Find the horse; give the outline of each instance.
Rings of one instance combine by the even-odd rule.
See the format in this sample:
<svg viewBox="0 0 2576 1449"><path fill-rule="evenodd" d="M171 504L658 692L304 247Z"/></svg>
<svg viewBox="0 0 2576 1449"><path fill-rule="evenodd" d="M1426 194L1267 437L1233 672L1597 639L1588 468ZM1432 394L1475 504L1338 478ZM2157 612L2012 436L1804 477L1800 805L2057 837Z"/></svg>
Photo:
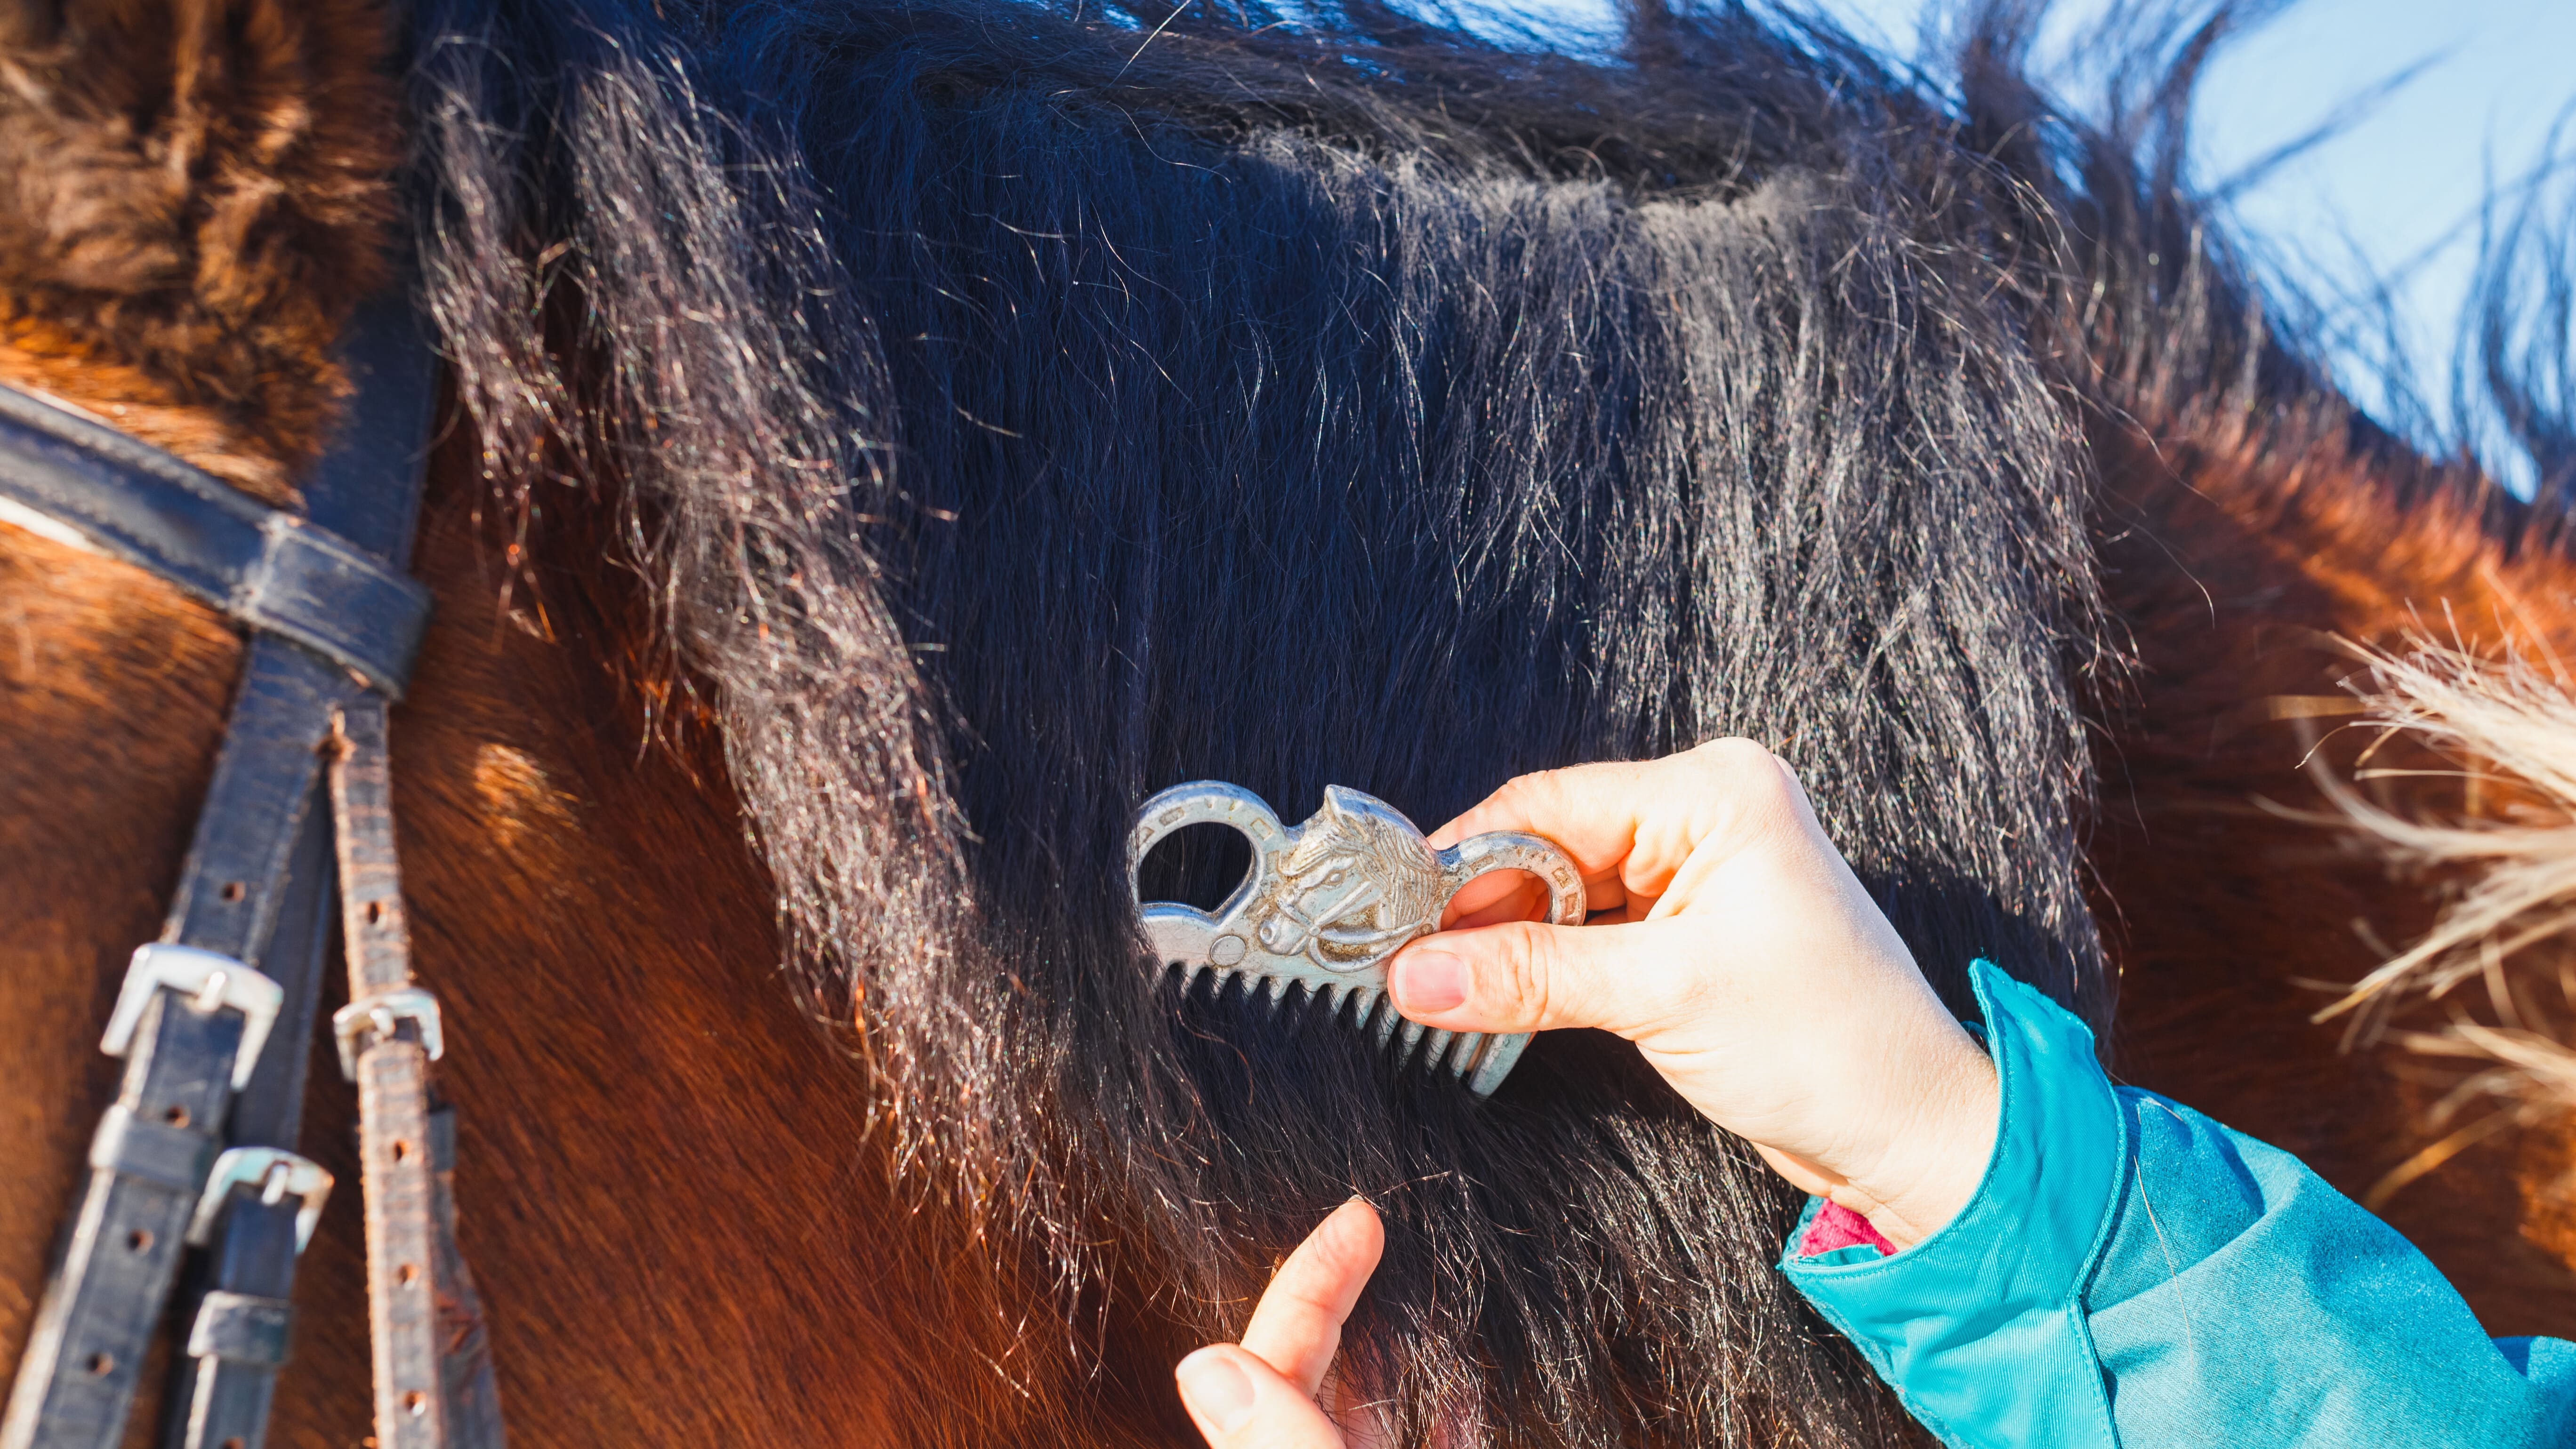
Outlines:
<svg viewBox="0 0 2576 1449"><path fill-rule="evenodd" d="M1388 1254L1344 1341L1350 1394L1399 1443L1904 1443L1904 1415L1768 1267L1798 1204L1612 1041L1546 1033L1489 1099L1391 1057L1344 1015L1161 972L1138 940L1122 853L1136 803L1178 779L1231 779L1287 811L1345 785L1437 821L1514 773L1749 734L1779 751L1947 1000L1982 954L2084 1014L2124 1073L2294 1149L2353 1192L2405 1157L2423 1094L2380 1058L2342 1055L2301 982L2366 972L2371 938L2419 935L2440 902L2319 830L2299 710L2353 672L2335 640L2393 643L2433 608L2554 646L2569 598L2554 520L2376 430L2335 392L2138 128L2066 116L2030 80L2022 9L1979 11L1947 92L1817 25L1728 5L1632 7L1614 55L1560 56L1388 11L788 0L754 7L422 0L395 23L365 0L61 0L0 21L0 376L289 508L350 387L333 340L400 261L442 360L442 412L412 566L438 605L391 739L412 941L444 1008L461 1217L513 1433L533 1442L1189 1443L1165 1366L1242 1319L1277 1253L1355 1190L1386 1215ZM158 929L244 653L223 618L149 576L15 521L0 528L2 1007L15 1047L0 1208L0 1350L24 1343L114 1064L94 1049L128 952ZM2566 1324L2576 1243L2548 1195L2567 1138L2540 1132L2427 1177L2387 1206L2501 1333ZM368 1416L359 1224L326 1211L299 1270L297 1358L280 1382L275 1443L345 1441ZM1145 874L1171 900L1222 895L1240 850L1183 838ZM306 1150L351 1180L350 1105L314 1050Z"/></svg>

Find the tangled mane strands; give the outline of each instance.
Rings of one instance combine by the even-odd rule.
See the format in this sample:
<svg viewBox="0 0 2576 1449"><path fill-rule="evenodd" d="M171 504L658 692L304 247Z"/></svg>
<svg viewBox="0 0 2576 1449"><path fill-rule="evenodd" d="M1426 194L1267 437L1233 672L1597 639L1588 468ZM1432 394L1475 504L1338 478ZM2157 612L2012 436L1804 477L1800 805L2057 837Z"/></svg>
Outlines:
<svg viewBox="0 0 2576 1449"><path fill-rule="evenodd" d="M555 475L615 485L679 663L716 709L748 827L776 879L806 998L859 1030L910 1165L938 1172L1079 1292L1148 1290L1193 1334L1238 1324L1274 1256L1353 1190L1387 1215L1388 1255L1344 1342L1401 1441L1481 1426L1499 1443L1858 1443L1902 1432L1865 1373L1769 1270L1796 1203L1748 1153L1685 1109L1621 1044L1579 1032L1544 1035L1490 1102L1391 1069L1348 1025L1158 978L1135 936L1121 865L1129 812L1151 789L1192 776L1236 780L1294 815L1339 782L1436 822L1518 771L1753 735L1797 765L1830 830L1951 1001L1981 953L2102 1020L2110 1004L2075 840L2088 779L2076 677L2113 657L2095 601L2075 408L2101 378L2081 348L2064 139L2034 140L2035 93L1998 59L1946 103L1899 82L1829 32L1728 7L1635 10L1619 54L1598 64L1524 53L1379 10L1126 15L1003 3L443 3L417 15L423 276L497 489L542 513ZM1155 868L1184 897L1225 884L1204 854ZM1988 53L2012 55L2014 12L1995 10Z"/></svg>
<svg viewBox="0 0 2576 1449"><path fill-rule="evenodd" d="M2249 253L2198 194L2192 179L2194 101L2205 70L2232 43L2296 0L2217 0L2217 4L2136 0L2107 7L2074 49L2091 60L2058 80L2098 92L2080 123L2028 81L2041 6L1996 6L2002 17L1969 26L1963 64L1997 124L2012 123L2036 139L2010 162L2017 175L2052 169L2072 183L2052 192L2087 285L2068 322L2076 342L2065 361L2085 376L2080 388L2088 406L2156 438L2189 439L2206 452L2302 451L2319 443L2391 465L2392 475L2448 488L2461 480L2421 466L2405 445L2359 413L2330 382L2314 304L2296 292L2295 279Z"/></svg>
<svg viewBox="0 0 2576 1449"><path fill-rule="evenodd" d="M2406 654L2359 649L2366 670L2351 685L2365 712L2357 727L2417 741L2452 763L2474 797L2501 798L2501 808L2454 822L2431 822L2384 808L2337 781L2324 782L2342 817L2399 871L2453 881L2452 898L2426 937L2377 968L2320 1016L2349 1016L2357 1039L2386 1041L2465 1069L2430 1113L2430 1125L2440 1129L2476 1105L2490 1109L2411 1156L2372 1188L2372 1200L2384 1198L2489 1135L2562 1118L2576 1107L2576 957L2568 947L2576 931L2576 680L2518 656L2490 658L2419 638ZM2409 1023L2408 1005L2444 1002L2447 1019L2430 1030ZM2479 986L2489 1020L2479 1020L2453 992ZM2364 755L2355 778L2422 773L2372 768L2372 750Z"/></svg>
<svg viewBox="0 0 2576 1449"><path fill-rule="evenodd" d="M2482 219L2486 227L2475 290L2474 365L2456 368L2452 409L2456 431L2474 435L2480 418L2486 416L2530 464L2533 526L2561 546L2576 509L2576 103L2559 116L2531 174L2522 181L2523 201L2507 211L2492 205Z"/></svg>
<svg viewBox="0 0 2576 1449"><path fill-rule="evenodd" d="M938 775L938 750L901 635L872 586L862 513L886 488L878 417L885 406L867 325L832 285L809 200L748 122L705 103L670 38L623 33L606 17L566 14L559 25L471 5L421 7L414 83L421 170L431 179L420 248L427 296L463 403L483 440L487 478L515 506L523 535L543 481L619 484L633 559L644 568L680 656L714 696L750 800L811 792L812 809L842 812L863 831L851 850L781 862L782 912L826 940L873 928L935 952L946 899L954 899L952 822ZM578 298L577 336L550 336L561 287ZM818 1013L842 1018L846 992L807 983ZM782 730L788 749L753 753L740 742ZM851 901L870 902L869 922L841 919Z"/></svg>
<svg viewBox="0 0 2576 1449"><path fill-rule="evenodd" d="M2374 279L2355 292L2320 291L2313 271L2232 231L2201 187L2232 193L2359 116L2380 90L2349 100L2338 118L2233 177L2194 178L2194 103L2202 76L2233 42L2299 4L2299 0L2130 0L2109 6L2070 50L2090 60L2053 79L2097 91L2079 122L2028 79L2039 8L2004 4L1971 8L1961 59L1986 121L1974 144L1995 149L2017 175L2053 166L2074 183L2052 194L2088 289L2071 314L2070 331L2082 340L2064 359L2089 374L2085 405L2154 437L2178 441L2203 455L2310 459L2308 472L2382 490L2392 511L2464 506L2507 549L2563 549L2576 475L2576 189L2576 108L2563 114L2529 173L2497 187L2481 220L2480 262L2453 372L2447 417L2405 358L2389 278ZM2365 414L2335 382L2346 368L2366 372L2386 411ZM2035 144L2020 151L1990 128L2019 114ZM2528 478L2528 499L2497 480Z"/></svg>
<svg viewBox="0 0 2576 1449"><path fill-rule="evenodd" d="M2383 1039L2462 1070L2430 1116L2438 1129L2479 1104L2491 1109L2419 1151L2372 1190L2378 1201L2486 1137L2576 1114L2576 800L2576 683L2558 658L2510 648L2498 657L2418 637L2403 654L2365 649L2353 690L2365 710L2360 725L2417 742L2457 766L2472 801L2501 799L2503 807L2454 822L2428 822L2382 808L2339 784L2329 791L2344 817L2401 872L2448 881L2452 899L2426 936L2370 973L2324 1014L2349 1016L2356 1038ZM2529 506L2504 509L2504 538L2522 548L2564 550L2576 495L2576 195L2565 182L2573 110L2564 113L2510 211L2490 206L2474 292L2477 314L2454 379L2452 413L2464 458L2483 419L2527 459L2534 493ZM2430 1031L2405 1021L2407 1007L2442 1000L2447 1019ZM2479 1020L2459 997L2483 995L2488 1020Z"/></svg>

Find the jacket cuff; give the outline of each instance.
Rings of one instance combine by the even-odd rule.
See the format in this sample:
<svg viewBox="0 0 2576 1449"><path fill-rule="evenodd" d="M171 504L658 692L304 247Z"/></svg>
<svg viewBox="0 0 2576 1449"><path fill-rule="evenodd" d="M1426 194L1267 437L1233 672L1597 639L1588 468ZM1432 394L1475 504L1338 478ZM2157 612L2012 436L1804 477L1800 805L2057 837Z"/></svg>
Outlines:
<svg viewBox="0 0 2576 1449"><path fill-rule="evenodd" d="M1786 1277L1852 1342L1920 1419L1951 1445L2115 1446L2108 1399L2081 1305L2081 1292L2107 1239L2128 1156L2125 1116L2096 1060L2090 1029L2042 995L1980 959L1970 970L1998 1077L2001 1103L1996 1141L1976 1193L1951 1223L1895 1256L1868 1261L1798 1260L1795 1234L1780 1266Z"/></svg>

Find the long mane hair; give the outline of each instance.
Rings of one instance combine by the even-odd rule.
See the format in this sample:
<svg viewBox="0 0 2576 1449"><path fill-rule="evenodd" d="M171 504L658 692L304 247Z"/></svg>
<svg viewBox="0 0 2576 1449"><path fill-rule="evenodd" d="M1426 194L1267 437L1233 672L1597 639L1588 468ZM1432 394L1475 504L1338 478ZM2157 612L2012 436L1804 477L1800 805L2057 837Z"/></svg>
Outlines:
<svg viewBox="0 0 2576 1449"><path fill-rule="evenodd" d="M1222 777L1292 813L1344 783L1433 823L1519 771L1751 735L1784 754L1930 976L1962 1010L1968 961L1986 955L2100 1023L2113 1004L2078 852L2090 777L2082 711L2123 654L2095 593L2084 425L2234 390L2289 399L2318 386L2135 143L2055 114L2022 72L2034 14L1997 4L1972 17L1953 89L1894 72L1822 25L1730 4L1632 3L1615 49L1592 60L1537 53L1385 8L842 0L423 0L413 24L420 265L460 400L509 519L541 552L554 489L613 487L668 638L675 700L710 714L796 944L787 979L870 1063L907 1163L1060 1278L1068 1311L1142 1293L1194 1334L1238 1324L1275 1254L1354 1190L1387 1214L1388 1255L1346 1340L1350 1376L1407 1442L1464 1422L1511 1443L1873 1443L1899 1421L1862 1369L1769 1271L1797 1202L1746 1150L1687 1111L1621 1044L1578 1032L1543 1035L1493 1099L1388 1070L1367 1042L1324 1021L1281 1032L1232 992L1176 992L1136 942L1119 859L1131 809L1170 782Z"/></svg>

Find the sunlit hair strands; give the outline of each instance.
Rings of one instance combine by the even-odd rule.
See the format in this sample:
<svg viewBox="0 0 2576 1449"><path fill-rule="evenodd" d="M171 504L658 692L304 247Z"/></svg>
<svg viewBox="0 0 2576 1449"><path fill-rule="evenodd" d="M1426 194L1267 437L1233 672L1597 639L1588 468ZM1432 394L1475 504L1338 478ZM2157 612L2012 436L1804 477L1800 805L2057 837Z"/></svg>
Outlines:
<svg viewBox="0 0 2576 1449"><path fill-rule="evenodd" d="M1901 1422L1862 1369L1768 1270L1795 1202L1607 1039L1543 1036L1493 1100L1387 1069L1353 1031L1308 1015L1284 1029L1156 976L1134 935L1120 860L1130 810L1156 787L1213 776L1300 812L1338 782L1436 823L1517 771L1753 735L1798 767L1831 832L1953 1004L1982 954L2103 1021L2111 1000L2079 863L2085 690L2121 653L2095 598L2081 423L2139 364L2090 352L2089 273L2140 226L2129 153L2050 116L2015 68L2024 18L1989 14L1959 95L1937 98L1823 32L1735 7L1635 10L1617 55L1596 63L1521 54L1389 12L841 4L428 3L415 20L422 265L445 352L500 499L539 535L558 478L616 490L681 683L709 708L796 943L792 979L873 1065L908 1160L1061 1278L1067 1309L1146 1290L1198 1333L1239 1319L1274 1254L1355 1189L1387 1213L1388 1254L1348 1338L1349 1365L1410 1443L1442 1421L1542 1444L1879 1442ZM2242 327L2221 275L2209 328Z"/></svg>

